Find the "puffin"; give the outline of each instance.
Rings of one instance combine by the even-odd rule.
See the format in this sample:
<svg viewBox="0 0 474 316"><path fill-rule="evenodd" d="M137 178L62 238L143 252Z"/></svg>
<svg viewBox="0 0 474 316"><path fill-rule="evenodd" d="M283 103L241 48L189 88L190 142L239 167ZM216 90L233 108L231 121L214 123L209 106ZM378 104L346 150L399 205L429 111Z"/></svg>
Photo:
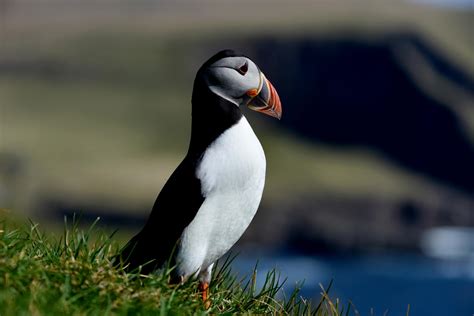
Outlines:
<svg viewBox="0 0 474 316"><path fill-rule="evenodd" d="M255 63L249 58L232 50L222 50L209 59L198 69L194 82L191 102L192 106L191 135L187 154L163 187L142 230L123 247L118 256L121 266L127 271L139 269L140 273L147 274L164 267L173 267L170 283L181 283L191 277L199 279L199 290L205 303L208 308L209 285L214 264L236 243L246 230L255 215L261 200L264 188L266 171L266 158L262 147L252 128L242 112L243 107L280 119L282 114L281 101L274 87Z"/></svg>

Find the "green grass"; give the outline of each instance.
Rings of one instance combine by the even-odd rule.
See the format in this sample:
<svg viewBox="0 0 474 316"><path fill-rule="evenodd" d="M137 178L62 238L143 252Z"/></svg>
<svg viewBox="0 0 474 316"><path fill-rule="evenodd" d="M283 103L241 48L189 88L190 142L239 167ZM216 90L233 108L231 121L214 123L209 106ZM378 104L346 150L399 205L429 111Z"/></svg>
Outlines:
<svg viewBox="0 0 474 316"><path fill-rule="evenodd" d="M36 223L16 227L9 222L3 221L0 226L0 315L144 315L231 314L316 315L350 315L349 305L344 309L338 300L332 302L326 291L322 291L320 301L314 304L300 297L297 288L285 299L281 297L280 291L284 284L277 271L273 270L267 273L265 284L258 289L256 283L256 269L250 273L250 278L240 280L230 269L231 259L219 264L214 273L210 288L212 304L209 310L205 309L197 291L197 281L191 280L181 285L169 285L168 280L171 269L152 275L141 275L138 271L134 273L126 273L122 270L113 266L111 260L120 247L113 237L99 232L93 225L86 230L80 229L77 223L67 224L61 236L48 235L41 231Z"/></svg>

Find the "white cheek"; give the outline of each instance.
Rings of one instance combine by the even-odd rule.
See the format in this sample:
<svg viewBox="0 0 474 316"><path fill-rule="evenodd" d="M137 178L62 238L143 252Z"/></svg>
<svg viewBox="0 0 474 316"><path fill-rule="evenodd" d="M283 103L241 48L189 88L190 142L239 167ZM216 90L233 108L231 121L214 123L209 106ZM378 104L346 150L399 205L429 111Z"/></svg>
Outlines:
<svg viewBox="0 0 474 316"><path fill-rule="evenodd" d="M240 98L235 98L228 95L228 93L219 86L209 86L210 90L214 93L222 98L227 100L232 103L238 106L240 105L242 99Z"/></svg>
<svg viewBox="0 0 474 316"><path fill-rule="evenodd" d="M234 97L238 97L242 95L241 91L245 91L245 81L242 75L233 69L225 68L220 68L216 73L216 77L223 88L228 91L230 95Z"/></svg>
<svg viewBox="0 0 474 316"><path fill-rule="evenodd" d="M208 82L210 89L221 96L223 95L227 98L237 99L241 97L245 92L245 78L240 74L236 70L224 67L217 68L212 68L210 74Z"/></svg>
<svg viewBox="0 0 474 316"><path fill-rule="evenodd" d="M214 67L211 68L207 78L207 83L211 91L223 98L239 106L242 100L242 98L249 89L258 88L258 71L255 66L250 68L246 75L242 75L237 71L233 69L225 67Z"/></svg>

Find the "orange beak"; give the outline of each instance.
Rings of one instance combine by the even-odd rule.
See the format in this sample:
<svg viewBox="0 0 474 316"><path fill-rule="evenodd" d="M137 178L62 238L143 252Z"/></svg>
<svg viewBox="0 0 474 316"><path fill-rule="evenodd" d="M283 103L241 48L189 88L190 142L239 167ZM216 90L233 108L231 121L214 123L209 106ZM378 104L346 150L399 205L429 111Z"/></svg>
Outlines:
<svg viewBox="0 0 474 316"><path fill-rule="evenodd" d="M261 73L260 87L256 89L251 89L247 91L247 95L251 98L247 106L252 110L266 114L281 120L282 112L281 102L275 88L265 76Z"/></svg>

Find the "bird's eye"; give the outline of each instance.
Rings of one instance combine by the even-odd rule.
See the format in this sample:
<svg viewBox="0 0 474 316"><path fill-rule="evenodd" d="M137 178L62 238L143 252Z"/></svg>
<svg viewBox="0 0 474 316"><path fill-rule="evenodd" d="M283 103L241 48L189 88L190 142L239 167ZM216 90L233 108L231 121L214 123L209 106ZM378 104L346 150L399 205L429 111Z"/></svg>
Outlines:
<svg viewBox="0 0 474 316"><path fill-rule="evenodd" d="M241 75L245 75L247 73L248 69L248 64L246 61L242 66L237 69L237 70Z"/></svg>

